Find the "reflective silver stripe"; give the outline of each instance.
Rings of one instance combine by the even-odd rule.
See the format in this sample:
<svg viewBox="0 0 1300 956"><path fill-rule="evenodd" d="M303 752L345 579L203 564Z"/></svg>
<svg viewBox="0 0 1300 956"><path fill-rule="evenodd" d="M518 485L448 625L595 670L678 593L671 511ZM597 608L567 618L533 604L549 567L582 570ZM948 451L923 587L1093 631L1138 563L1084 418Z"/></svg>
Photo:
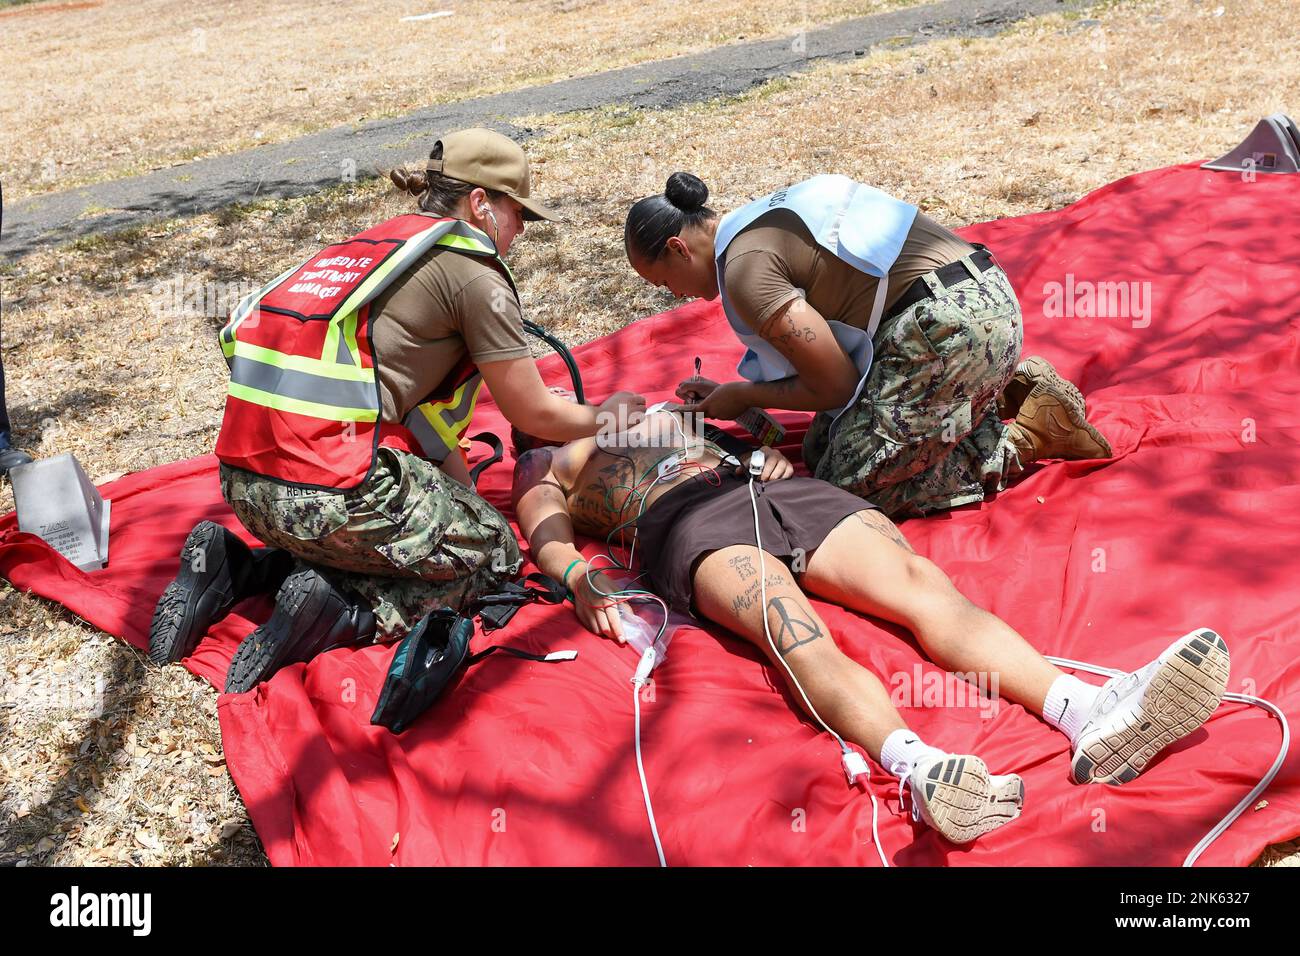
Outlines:
<svg viewBox="0 0 1300 956"><path fill-rule="evenodd" d="M419 407L410 410L403 423L414 435L425 457L439 463L444 460L451 451L442 438L433 428L425 418Z"/></svg>
<svg viewBox="0 0 1300 956"><path fill-rule="evenodd" d="M448 445L443 437L425 418L419 405L406 416L403 422L413 433L426 457L441 462L453 449ZM481 373L475 372L461 387L461 398L455 405L440 409L437 413L449 431L455 431L461 417L468 413L476 398L482 378Z"/></svg>
<svg viewBox="0 0 1300 956"><path fill-rule="evenodd" d="M347 408L378 409L375 383L350 381L318 376L295 370L284 369L237 354L231 357L231 382L287 398L319 404Z"/></svg>
<svg viewBox="0 0 1300 956"><path fill-rule="evenodd" d="M479 385L481 381L481 374L476 372L461 386L461 398L456 405L445 408L440 411L444 424L450 429L454 429L459 419L469 411L475 401Z"/></svg>
<svg viewBox="0 0 1300 956"><path fill-rule="evenodd" d="M343 329L343 323L340 323L336 360L338 364L356 367L353 359L346 336Z"/></svg>

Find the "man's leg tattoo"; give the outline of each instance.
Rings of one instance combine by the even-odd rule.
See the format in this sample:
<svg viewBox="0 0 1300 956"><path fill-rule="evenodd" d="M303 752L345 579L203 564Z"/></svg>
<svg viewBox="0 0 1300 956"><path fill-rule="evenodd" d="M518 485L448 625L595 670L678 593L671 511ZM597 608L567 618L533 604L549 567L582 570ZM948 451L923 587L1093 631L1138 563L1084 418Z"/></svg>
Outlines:
<svg viewBox="0 0 1300 956"><path fill-rule="evenodd" d="M822 637L823 633L819 625L804 613L794 598L779 596L771 599L768 603L769 610L775 610L781 621L778 631L771 636L778 652L783 658L798 647L809 643Z"/></svg>
<svg viewBox="0 0 1300 956"><path fill-rule="evenodd" d="M854 516L858 519L863 526L878 533L907 551L914 553L914 550L893 522L877 511L856 512Z"/></svg>

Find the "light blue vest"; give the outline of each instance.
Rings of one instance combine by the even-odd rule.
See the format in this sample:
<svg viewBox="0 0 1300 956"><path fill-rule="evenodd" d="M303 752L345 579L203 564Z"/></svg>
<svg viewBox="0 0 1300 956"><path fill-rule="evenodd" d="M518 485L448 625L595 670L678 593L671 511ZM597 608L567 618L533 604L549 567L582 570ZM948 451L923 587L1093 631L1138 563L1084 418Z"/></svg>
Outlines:
<svg viewBox="0 0 1300 956"><path fill-rule="evenodd" d="M908 235L918 209L872 187L840 175L819 175L749 203L721 218L715 237L715 258L721 302L731 328L747 349L736 370L744 378L753 382L773 381L796 375L796 369L779 352L738 317L726 293L724 252L737 234L761 216L775 209L788 209L797 214L818 244L856 269L880 279L866 330L834 320L827 321L838 343L852 359L861 377L850 405L857 399L873 360L872 338L882 316L888 285L887 276ZM833 409L835 416L843 409Z"/></svg>

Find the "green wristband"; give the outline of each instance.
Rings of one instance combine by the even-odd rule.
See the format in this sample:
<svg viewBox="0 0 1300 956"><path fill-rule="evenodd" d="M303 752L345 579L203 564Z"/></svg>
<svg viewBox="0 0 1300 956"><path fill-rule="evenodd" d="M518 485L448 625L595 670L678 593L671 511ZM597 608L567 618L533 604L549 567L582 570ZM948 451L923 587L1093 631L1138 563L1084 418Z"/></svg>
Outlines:
<svg viewBox="0 0 1300 956"><path fill-rule="evenodd" d="M567 579L569 574L577 564L586 562L585 558L580 557L569 564L562 576L561 583L565 585L568 589Z"/></svg>

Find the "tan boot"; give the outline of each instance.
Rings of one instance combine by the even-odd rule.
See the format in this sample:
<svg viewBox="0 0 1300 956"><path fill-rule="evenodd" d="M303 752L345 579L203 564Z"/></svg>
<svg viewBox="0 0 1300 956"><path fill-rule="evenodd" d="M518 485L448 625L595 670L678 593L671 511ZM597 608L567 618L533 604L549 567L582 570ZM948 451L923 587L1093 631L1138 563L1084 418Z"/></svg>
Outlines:
<svg viewBox="0 0 1300 956"><path fill-rule="evenodd" d="M1015 418L1032 390L1040 383L1055 392L1075 410L1081 419L1086 415L1086 405L1083 395L1072 383L1061 377L1049 361L1040 356L1032 356L1018 364L1011 380L997 399L997 410L1000 418L1006 420Z"/></svg>
<svg viewBox="0 0 1300 956"><path fill-rule="evenodd" d="M1052 370L1050 375L1043 377L1030 389L1013 422L1008 426L1011 439L1024 463L1050 458L1073 460L1108 458L1113 454L1110 444L1085 418L1082 397L1076 388L1063 380Z"/></svg>

